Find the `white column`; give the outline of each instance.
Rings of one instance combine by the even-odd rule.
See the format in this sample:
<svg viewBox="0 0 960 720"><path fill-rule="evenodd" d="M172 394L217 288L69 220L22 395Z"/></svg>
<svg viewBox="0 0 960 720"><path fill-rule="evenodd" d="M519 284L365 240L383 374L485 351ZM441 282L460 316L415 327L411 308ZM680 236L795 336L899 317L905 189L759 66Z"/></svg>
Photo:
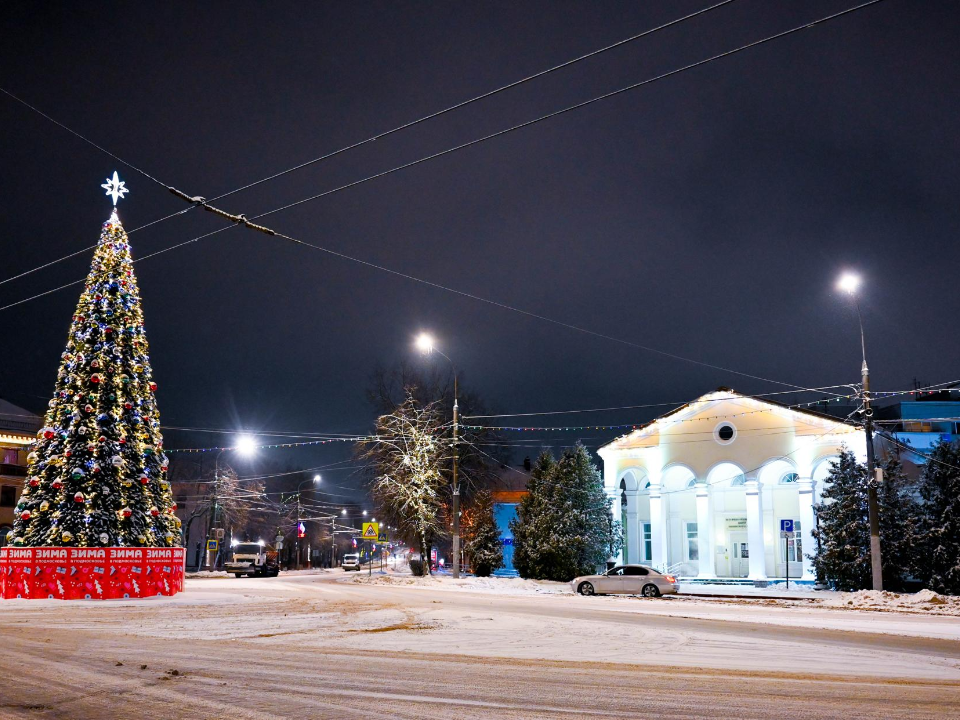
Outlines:
<svg viewBox="0 0 960 720"><path fill-rule="evenodd" d="M767 579L765 568L765 551L762 521L762 510L761 485L756 478L748 476L745 483L749 552L749 573L748 578L754 580L763 580Z"/></svg>
<svg viewBox="0 0 960 720"><path fill-rule="evenodd" d="M709 578L716 577L713 537L712 516L710 504L710 494L709 487L704 483L697 483L696 488L696 500L699 558L699 565L698 578Z"/></svg>
<svg viewBox="0 0 960 720"><path fill-rule="evenodd" d="M604 485L607 496L611 501L611 513L613 521L618 523L621 522L622 512L620 498L620 492L617 475L618 473L618 466L617 457L603 452L601 456L603 463ZM612 559L619 563L623 563L623 554L621 550L616 557Z"/></svg>
<svg viewBox="0 0 960 720"><path fill-rule="evenodd" d="M621 500L619 491L607 495L611 501L611 513L613 521L618 523L621 522L622 515ZM613 559L616 563L623 563L623 550L621 549Z"/></svg>
<svg viewBox="0 0 960 720"><path fill-rule="evenodd" d="M627 562L632 563L638 563L640 560L640 530L638 516L638 500L637 495L628 493L627 498L628 502L626 516L626 522L628 526L628 531Z"/></svg>
<svg viewBox="0 0 960 720"><path fill-rule="evenodd" d="M655 486L651 479L650 494L650 509L652 564L655 569L664 570L668 567L666 533L666 524L664 518L664 500L661 495L661 487L658 481Z"/></svg>
<svg viewBox="0 0 960 720"><path fill-rule="evenodd" d="M814 486L812 478L807 477L798 479L797 485L799 493L799 516L801 527L800 535L802 555L802 565L803 569L801 580L815 581L816 577L812 562L809 556L813 556L816 550L813 532L815 526L814 507Z"/></svg>

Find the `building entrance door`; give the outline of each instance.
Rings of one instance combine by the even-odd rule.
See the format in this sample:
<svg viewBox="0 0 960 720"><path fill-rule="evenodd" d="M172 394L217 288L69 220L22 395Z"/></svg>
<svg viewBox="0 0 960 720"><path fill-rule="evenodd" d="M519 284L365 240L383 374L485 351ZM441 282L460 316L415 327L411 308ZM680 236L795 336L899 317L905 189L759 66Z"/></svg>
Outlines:
<svg viewBox="0 0 960 720"><path fill-rule="evenodd" d="M732 577L747 577L749 573L749 547L747 539L747 533L741 533L730 533L729 537L730 547L730 572Z"/></svg>

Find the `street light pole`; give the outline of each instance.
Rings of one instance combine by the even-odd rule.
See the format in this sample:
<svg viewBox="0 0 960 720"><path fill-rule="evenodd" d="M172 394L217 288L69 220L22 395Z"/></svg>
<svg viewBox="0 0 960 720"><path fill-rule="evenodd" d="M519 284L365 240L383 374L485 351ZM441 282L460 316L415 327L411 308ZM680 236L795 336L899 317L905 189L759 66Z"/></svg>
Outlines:
<svg viewBox="0 0 960 720"><path fill-rule="evenodd" d="M871 406L869 372L866 358L864 329L861 308L856 293L860 280L856 275L846 274L840 280L840 288L848 292L854 299L857 311L861 338L862 362L861 374L862 378L861 389L861 399L863 406L867 461L867 485L872 584L873 590L883 590L882 563L879 520L879 508L876 478L876 462L873 438L873 411Z"/></svg>
<svg viewBox="0 0 960 720"><path fill-rule="evenodd" d="M429 335L424 333L417 338L417 347L425 354L435 351L451 364L454 380L454 397L452 423L452 542L453 565L452 575L455 579L460 577L460 490L458 478L458 423L459 419L457 367L450 357L435 347L433 338Z"/></svg>

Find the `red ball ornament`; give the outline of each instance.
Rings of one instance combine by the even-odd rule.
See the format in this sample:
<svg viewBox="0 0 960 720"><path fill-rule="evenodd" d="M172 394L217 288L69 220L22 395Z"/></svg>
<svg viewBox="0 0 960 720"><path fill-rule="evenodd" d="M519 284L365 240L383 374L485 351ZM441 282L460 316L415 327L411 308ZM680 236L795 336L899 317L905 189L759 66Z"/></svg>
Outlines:
<svg viewBox="0 0 960 720"><path fill-rule="evenodd" d="M56 490L59 490L62 486L62 481L58 479L56 479L51 483L51 487Z"/></svg>
<svg viewBox="0 0 960 720"><path fill-rule="evenodd" d="M154 392L156 391L158 386L155 382L150 382L149 385L150 390Z"/></svg>
<svg viewBox="0 0 960 720"><path fill-rule="evenodd" d="M98 442L103 443L107 442L106 441L106 437L101 435L101 436L98 437Z"/></svg>
<svg viewBox="0 0 960 720"><path fill-rule="evenodd" d="M128 410L132 409L133 408L133 404L129 401L124 403L124 408Z"/></svg>
<svg viewBox="0 0 960 720"><path fill-rule="evenodd" d="M43 437L46 439L52 439L55 435L55 431L51 428L44 428L43 433Z"/></svg>
<svg viewBox="0 0 960 720"><path fill-rule="evenodd" d="M121 511L121 513L124 518L128 518L132 515L132 511L128 508L124 507Z"/></svg>
<svg viewBox="0 0 960 720"><path fill-rule="evenodd" d="M175 512L177 508L178 507L176 503L172 503L169 510L171 513Z"/></svg>
<svg viewBox="0 0 960 720"><path fill-rule="evenodd" d="M150 510L150 514L155 517L160 515L160 513L158 509L159 508L153 507Z"/></svg>
<svg viewBox="0 0 960 720"><path fill-rule="evenodd" d="M100 466L95 464L92 468L92 472L97 473L99 473L101 469Z"/></svg>
<svg viewBox="0 0 960 720"><path fill-rule="evenodd" d="M77 492L74 496L74 498L75 502L79 503L83 503L85 499L83 493L79 492Z"/></svg>
<svg viewBox="0 0 960 720"><path fill-rule="evenodd" d="M145 485L149 483L149 478L145 475L140 477L140 484Z"/></svg>
<svg viewBox="0 0 960 720"><path fill-rule="evenodd" d="M39 479L35 477L32 477L29 482L30 487L37 487L41 484L40 483Z"/></svg>
<svg viewBox="0 0 960 720"><path fill-rule="evenodd" d="M100 382L101 378L99 374L94 374L90 377L90 381L95 384Z"/></svg>
<svg viewBox="0 0 960 720"><path fill-rule="evenodd" d="M96 444L90 443L92 444L88 444L87 449L90 452L95 452L96 448Z"/></svg>
<svg viewBox="0 0 960 720"><path fill-rule="evenodd" d="M24 510L24 511L20 513L20 518L23 520L28 520L31 516L31 515L30 511L26 510Z"/></svg>
<svg viewBox="0 0 960 720"><path fill-rule="evenodd" d="M70 457L72 456L72 452L71 450L67 450L64 452L64 456L66 457Z"/></svg>
<svg viewBox="0 0 960 720"><path fill-rule="evenodd" d="M107 334L111 334L113 332L113 328L109 326L108 325L105 329L105 333Z"/></svg>
<svg viewBox="0 0 960 720"><path fill-rule="evenodd" d="M85 412L90 413L94 412L94 408L92 405L88 404L84 407Z"/></svg>

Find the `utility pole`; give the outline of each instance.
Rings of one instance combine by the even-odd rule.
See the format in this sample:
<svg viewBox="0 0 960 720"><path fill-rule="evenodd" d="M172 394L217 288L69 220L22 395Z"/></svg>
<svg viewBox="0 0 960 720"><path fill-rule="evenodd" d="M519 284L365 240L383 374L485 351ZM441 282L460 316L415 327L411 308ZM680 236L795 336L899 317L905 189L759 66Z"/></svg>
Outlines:
<svg viewBox="0 0 960 720"><path fill-rule="evenodd" d="M877 473L873 437L873 411L870 404L869 373L864 351L864 357L862 367L862 399L864 407L864 424L866 440L867 462L867 480L872 580L873 590L883 590L881 546L880 542L879 509L876 477ZM861 335L863 339L862 324L861 320Z"/></svg>
<svg viewBox="0 0 960 720"><path fill-rule="evenodd" d="M295 569L300 570L300 545L299 541L300 537L301 511L300 496L300 492L298 488L297 494L296 517L296 535L295 546L296 556Z"/></svg>
<svg viewBox="0 0 960 720"><path fill-rule="evenodd" d="M878 503L876 462L873 440L873 413L870 396L869 371L866 358L864 329L861 309L856 292L861 280L855 275L848 273L840 277L839 288L849 293L854 299L857 311L861 337L862 365L861 400L863 404L863 409L867 459L867 484L872 584L873 590L882 590L883 586Z"/></svg>
<svg viewBox="0 0 960 720"><path fill-rule="evenodd" d="M452 574L455 579L460 577L460 490L458 480L458 413L457 380L455 375L454 380L455 385L452 428L453 436L452 478L453 486L453 500L452 504L453 518L452 548L453 554L453 570Z"/></svg>

